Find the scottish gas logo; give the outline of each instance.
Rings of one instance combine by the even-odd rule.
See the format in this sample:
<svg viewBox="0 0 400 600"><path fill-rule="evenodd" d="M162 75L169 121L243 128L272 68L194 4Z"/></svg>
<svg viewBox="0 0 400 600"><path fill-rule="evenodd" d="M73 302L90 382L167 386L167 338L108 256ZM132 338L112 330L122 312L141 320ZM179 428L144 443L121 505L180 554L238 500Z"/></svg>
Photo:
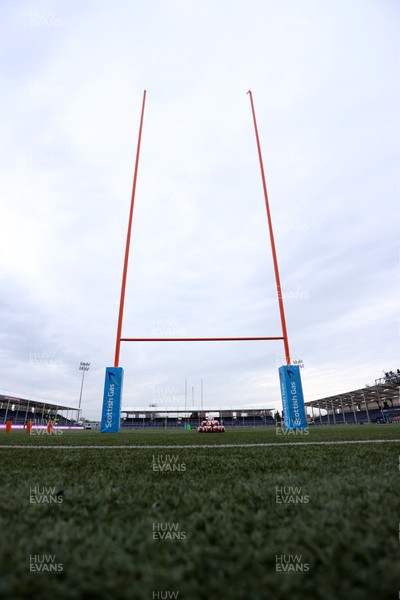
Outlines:
<svg viewBox="0 0 400 600"><path fill-rule="evenodd" d="M113 402L115 391L115 386L112 382L109 387L107 403L107 418L106 427L108 428L112 427L113 407Z"/></svg>
<svg viewBox="0 0 400 600"><path fill-rule="evenodd" d="M279 368L280 381L284 418L285 429L289 430L296 429L306 429L307 425L302 388L298 364L293 366L283 366Z"/></svg>
<svg viewBox="0 0 400 600"><path fill-rule="evenodd" d="M104 391L101 427L101 432L120 432L120 416L122 391L123 369L118 367L119 368L107 368L106 371Z"/></svg>
<svg viewBox="0 0 400 600"><path fill-rule="evenodd" d="M301 423L301 418L299 406L299 399L298 401L296 382L291 380L290 385L290 392L292 400L292 404L294 417L294 424L296 425L300 425Z"/></svg>

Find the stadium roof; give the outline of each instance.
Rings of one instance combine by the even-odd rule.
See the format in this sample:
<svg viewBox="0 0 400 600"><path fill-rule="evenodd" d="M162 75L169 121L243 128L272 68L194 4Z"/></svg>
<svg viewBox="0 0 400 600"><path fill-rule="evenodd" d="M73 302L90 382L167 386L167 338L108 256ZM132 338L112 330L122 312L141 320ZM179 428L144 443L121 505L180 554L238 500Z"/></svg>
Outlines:
<svg viewBox="0 0 400 600"><path fill-rule="evenodd" d="M254 408L245 407L237 408L228 408L224 407L220 408L193 408L188 407L187 409L174 409L170 410L164 409L159 406L154 407L138 408L130 407L122 408L121 411L123 413L157 413L170 414L175 413L191 414L195 412L199 413L220 412L238 412L242 413L266 411L271 411L276 409L273 408L258 407Z"/></svg>
<svg viewBox="0 0 400 600"><path fill-rule="evenodd" d="M78 407L74 406L75 407L69 406L55 402L51 402L47 400L43 400L24 397L10 393L0 393L0 403L5 404L11 403L26 407L27 406L35 408L52 408L62 410L78 410Z"/></svg>
<svg viewBox="0 0 400 600"><path fill-rule="evenodd" d="M311 401L304 403L308 407L320 407L326 409L342 409L342 407L351 407L355 404L383 403L389 401L393 404L400 404L400 382L393 383L387 382L383 382L373 386L367 386L363 388Z"/></svg>

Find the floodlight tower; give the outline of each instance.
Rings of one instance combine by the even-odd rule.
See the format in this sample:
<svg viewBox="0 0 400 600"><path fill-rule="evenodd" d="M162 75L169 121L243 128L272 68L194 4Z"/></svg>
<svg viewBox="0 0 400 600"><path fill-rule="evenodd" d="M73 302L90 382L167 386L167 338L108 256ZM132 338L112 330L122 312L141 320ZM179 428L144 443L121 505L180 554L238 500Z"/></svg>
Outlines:
<svg viewBox="0 0 400 600"><path fill-rule="evenodd" d="M79 370L82 371L82 377L80 393L79 401L78 414L78 423L80 420L81 403L84 379L85 372L89 370L90 366L90 362L80 362Z"/></svg>

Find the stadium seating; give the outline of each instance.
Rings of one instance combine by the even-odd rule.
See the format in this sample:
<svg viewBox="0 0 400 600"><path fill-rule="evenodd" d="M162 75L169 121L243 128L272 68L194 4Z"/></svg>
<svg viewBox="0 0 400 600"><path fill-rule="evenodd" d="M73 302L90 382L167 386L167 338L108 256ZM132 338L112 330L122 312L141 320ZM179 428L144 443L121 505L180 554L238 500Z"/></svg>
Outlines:
<svg viewBox="0 0 400 600"><path fill-rule="evenodd" d="M37 412L33 414L32 412L20 411L15 411L3 409L0 409L0 423L4 423L6 419L11 420L14 425L24 425L29 419L36 425L47 425L49 418L48 412L44 415ZM61 415L57 415L57 424L61 426L72 426L75 421L67 418ZM54 419L54 415L50 415Z"/></svg>
<svg viewBox="0 0 400 600"><path fill-rule="evenodd" d="M179 419L175 417L156 417L152 419L148 417L129 417L121 419L121 427L126 428L183 428L185 421L193 429L198 427L200 422L198 418ZM275 426L275 420L270 416L265 417L257 416L249 416L245 417L227 417L219 419L220 423L227 427L247 427L270 426Z"/></svg>
<svg viewBox="0 0 400 600"><path fill-rule="evenodd" d="M397 416L400 416L400 407L390 407L392 408L379 409L367 410L351 412L347 412L333 415L325 415L321 417L317 417L313 420L316 425L329 425L350 424L358 424L372 422L370 423L383 422L397 422Z"/></svg>

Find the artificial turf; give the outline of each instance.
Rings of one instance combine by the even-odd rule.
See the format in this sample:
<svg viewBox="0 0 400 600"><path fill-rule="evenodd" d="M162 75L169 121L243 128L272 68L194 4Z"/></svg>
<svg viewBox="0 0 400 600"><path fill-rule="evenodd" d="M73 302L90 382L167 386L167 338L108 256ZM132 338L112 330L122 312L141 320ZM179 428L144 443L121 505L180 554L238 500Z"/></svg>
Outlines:
<svg viewBox="0 0 400 600"><path fill-rule="evenodd" d="M11 600L22 598L55 599L135 599L175 598L179 600L226 599L260 600L277 599L375 599L398 598L400 588L399 533L400 511L400 425L311 427L307 436L278 435L270 428L227 431L223 434L199 434L193 431L135 431L104 435L96 431L30 436L24 432L0 433L1 480L0 493L0 598ZM223 444L296 443L361 440L356 444L244 447L214 447ZM30 572L31 556L59 565L59 573ZM371 439L398 440L390 443L365 443ZM123 448L130 445L153 446L149 448ZM99 449L90 445L121 447Z"/></svg>

